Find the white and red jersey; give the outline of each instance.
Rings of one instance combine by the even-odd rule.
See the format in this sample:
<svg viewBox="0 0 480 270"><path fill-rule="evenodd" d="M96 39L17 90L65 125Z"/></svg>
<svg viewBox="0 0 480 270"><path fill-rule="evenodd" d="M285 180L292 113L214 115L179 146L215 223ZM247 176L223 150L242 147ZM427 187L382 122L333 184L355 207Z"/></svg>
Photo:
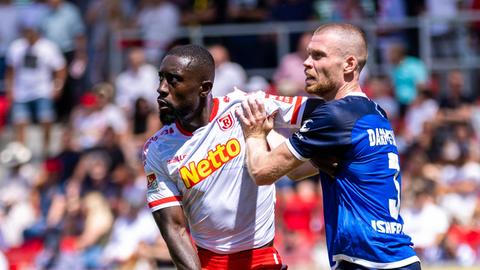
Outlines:
<svg viewBox="0 0 480 270"><path fill-rule="evenodd" d="M192 238L198 246L220 254L228 254L264 246L274 238L274 216L275 186L257 186L251 178L246 167L244 138L240 123L235 114L235 110L247 96L243 91L235 91L225 97L215 98L210 121L207 125L198 129L192 135L184 131L179 124L166 125L147 141L144 148L144 166L148 183L148 204L152 212L167 207L182 205L188 221ZM269 113L279 110L275 120L277 127L299 127L305 107L306 97L286 97L267 95L262 92L252 94L264 98L265 110Z"/></svg>

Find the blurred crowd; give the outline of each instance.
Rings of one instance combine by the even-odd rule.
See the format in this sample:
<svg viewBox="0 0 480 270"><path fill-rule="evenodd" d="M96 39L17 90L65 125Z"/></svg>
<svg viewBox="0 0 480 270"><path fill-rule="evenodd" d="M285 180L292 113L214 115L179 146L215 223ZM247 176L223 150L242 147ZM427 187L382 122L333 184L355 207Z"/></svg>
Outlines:
<svg viewBox="0 0 480 270"><path fill-rule="evenodd" d="M157 68L163 53L170 48L186 41L175 37L179 28L188 25L302 20L351 21L374 19L380 24L400 23L410 17L427 16L449 20L466 10L480 10L480 0L343 0L231 0L227 1L195 0L71 0L0 0L0 191L0 269L173 269L166 246L146 205L146 182L140 155L144 141L161 127L156 104L158 81ZM377 71L367 70L362 74L362 87L369 97L384 108L394 126L402 167L402 213L405 223L404 229L411 237L424 264L479 265L480 259L480 92L476 87L480 81L474 70L452 69L433 73L419 56L418 29L402 29L385 26L371 44L378 52L378 58L371 60L389 68ZM279 95L305 95L303 65L311 33L290 36L295 49L277 62L272 38L244 36L212 39L206 42L217 64L213 96L227 95L235 86L246 91L262 91ZM316 178L296 182L284 179L278 183L276 247L291 269L315 269L328 264L325 245L321 188ZM478 56L480 45L480 26L478 22L456 25L440 21L431 25L432 53L439 59L457 61L466 53ZM111 36L125 29L135 29L139 37L123 41L125 64L120 74L111 74L110 65ZM271 77L249 76L248 69L269 66L277 67ZM31 132L36 127L41 133Z"/></svg>

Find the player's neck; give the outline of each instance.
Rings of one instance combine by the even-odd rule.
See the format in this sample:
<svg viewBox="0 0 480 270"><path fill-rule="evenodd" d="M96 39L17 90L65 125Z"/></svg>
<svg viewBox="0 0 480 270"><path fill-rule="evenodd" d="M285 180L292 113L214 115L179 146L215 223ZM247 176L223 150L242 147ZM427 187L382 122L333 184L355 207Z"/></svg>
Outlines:
<svg viewBox="0 0 480 270"><path fill-rule="evenodd" d="M343 98L352 93L360 93L364 92L362 91L358 82L359 81L351 81L353 82L348 82L342 85L337 92L334 98L335 100Z"/></svg>
<svg viewBox="0 0 480 270"><path fill-rule="evenodd" d="M211 95L208 95L205 99L201 100L198 109L193 111L181 119L179 121L183 128L187 131L192 133L196 130L208 124L210 119L210 115L212 110L213 105L213 101Z"/></svg>

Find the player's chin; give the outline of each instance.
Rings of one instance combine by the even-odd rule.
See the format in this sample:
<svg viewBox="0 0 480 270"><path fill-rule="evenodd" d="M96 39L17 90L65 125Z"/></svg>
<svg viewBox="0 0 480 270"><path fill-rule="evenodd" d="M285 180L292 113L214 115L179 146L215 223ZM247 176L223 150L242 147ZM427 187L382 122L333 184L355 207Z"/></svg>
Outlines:
<svg viewBox="0 0 480 270"><path fill-rule="evenodd" d="M163 109L165 110L160 109L159 114L160 119L162 123L162 124L167 125L172 124L176 119L175 115L171 110Z"/></svg>
<svg viewBox="0 0 480 270"><path fill-rule="evenodd" d="M316 84L307 84L305 87L305 92L309 93L310 94L316 94L318 92L318 88Z"/></svg>

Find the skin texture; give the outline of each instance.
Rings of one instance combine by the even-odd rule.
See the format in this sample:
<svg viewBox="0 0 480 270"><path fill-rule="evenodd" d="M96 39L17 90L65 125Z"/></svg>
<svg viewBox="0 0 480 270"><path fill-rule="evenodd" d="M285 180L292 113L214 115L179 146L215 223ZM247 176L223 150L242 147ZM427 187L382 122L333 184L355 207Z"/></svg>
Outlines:
<svg viewBox="0 0 480 270"><path fill-rule="evenodd" d="M158 100L161 118L164 123L178 121L188 131L192 132L202 126L207 125L211 109L211 95L209 95L212 86L213 76L204 68L193 61L189 58L172 55L168 55L164 59L161 64L159 71L160 84L157 91L159 95ZM178 206L174 206L158 210L153 213L154 218L168 247L171 256L178 270L179 269L201 269L200 261L196 251L187 232L187 222L182 207Z"/></svg>
<svg viewBox="0 0 480 270"><path fill-rule="evenodd" d="M347 24L328 24L316 30L307 48L308 56L304 63L306 78L305 91L329 101L342 98L351 93L362 92L359 85L359 75L367 57L367 49L364 37L355 27ZM242 110L238 110L237 114L241 121L247 146L247 163L250 174L258 185L265 185L273 183L282 176L292 172L301 166L307 168L304 175L296 175L301 178L315 171L306 162L298 159L292 154L284 142L271 151L266 144L266 135L272 128L273 120L266 115L263 104L258 101L250 100L242 104Z"/></svg>

